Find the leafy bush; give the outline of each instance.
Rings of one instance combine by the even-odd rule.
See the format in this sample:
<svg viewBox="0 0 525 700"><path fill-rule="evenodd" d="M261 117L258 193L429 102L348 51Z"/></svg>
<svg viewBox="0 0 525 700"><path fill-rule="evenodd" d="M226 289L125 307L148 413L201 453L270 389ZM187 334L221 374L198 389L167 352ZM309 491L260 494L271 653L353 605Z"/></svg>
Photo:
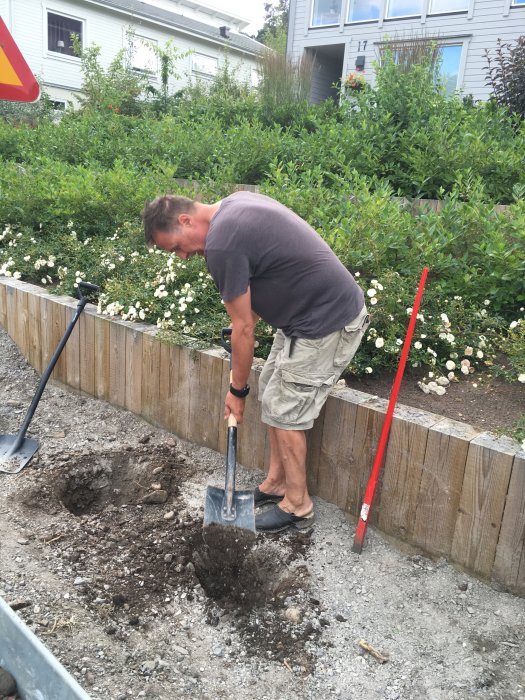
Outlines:
<svg viewBox="0 0 525 700"><path fill-rule="evenodd" d="M521 118L525 117L525 36L520 36L514 44L506 43L498 39L494 58L489 50L485 50L488 67L487 80L486 84L492 88L494 97L498 104L507 107L512 112L518 114Z"/></svg>

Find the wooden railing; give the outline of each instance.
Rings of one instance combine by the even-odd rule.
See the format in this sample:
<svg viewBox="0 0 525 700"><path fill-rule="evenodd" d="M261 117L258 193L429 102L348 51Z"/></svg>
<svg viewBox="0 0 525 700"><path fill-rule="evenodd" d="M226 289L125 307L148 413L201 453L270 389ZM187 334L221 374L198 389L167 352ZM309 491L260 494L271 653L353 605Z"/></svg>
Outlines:
<svg viewBox="0 0 525 700"><path fill-rule="evenodd" d="M399 406L394 414L389 443L370 522L384 532L435 557L443 557L484 578L495 581L514 594L525 595L525 455L517 442L479 431L467 425L409 407ZM228 386L228 364L221 349L198 351L161 341L154 326L121 321L96 314L96 309L88 304L53 372L54 380L132 412L188 441L222 452L225 448L222 402ZM333 391L313 429L309 431L308 476L312 493L340 507L353 518L357 518L386 411L386 401L352 389ZM0 277L0 321L30 364L42 373L76 308L73 298L56 296L39 287ZM257 399L257 378L261 363L254 365L250 382L253 388L239 435L239 461L247 467L263 469L267 462L268 445Z"/></svg>

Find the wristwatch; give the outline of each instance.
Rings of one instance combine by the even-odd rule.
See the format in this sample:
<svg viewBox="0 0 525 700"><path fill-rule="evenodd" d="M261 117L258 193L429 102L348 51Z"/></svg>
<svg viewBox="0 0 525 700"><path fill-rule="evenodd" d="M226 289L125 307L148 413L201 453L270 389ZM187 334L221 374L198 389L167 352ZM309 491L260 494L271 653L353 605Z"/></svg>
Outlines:
<svg viewBox="0 0 525 700"><path fill-rule="evenodd" d="M245 385L242 389L239 389L235 388L230 382L230 385L229 390L231 394L238 398L245 398L249 393L250 389L249 385Z"/></svg>

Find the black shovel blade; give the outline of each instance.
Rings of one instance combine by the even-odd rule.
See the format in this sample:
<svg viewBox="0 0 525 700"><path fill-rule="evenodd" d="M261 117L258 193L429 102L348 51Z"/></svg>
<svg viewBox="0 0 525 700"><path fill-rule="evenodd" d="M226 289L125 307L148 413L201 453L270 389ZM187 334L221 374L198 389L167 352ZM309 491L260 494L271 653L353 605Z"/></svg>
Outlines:
<svg viewBox="0 0 525 700"><path fill-rule="evenodd" d="M40 444L36 439L24 438L17 450L13 452L13 447L18 439L18 435L2 435L0 438L0 472L15 474L21 471L39 449Z"/></svg>
<svg viewBox="0 0 525 700"><path fill-rule="evenodd" d="M229 513L226 502L226 494L224 489L208 486L206 494L204 517L204 529L214 525L248 531L253 533L254 539L256 535L255 525L254 504L253 491L233 491L232 507Z"/></svg>

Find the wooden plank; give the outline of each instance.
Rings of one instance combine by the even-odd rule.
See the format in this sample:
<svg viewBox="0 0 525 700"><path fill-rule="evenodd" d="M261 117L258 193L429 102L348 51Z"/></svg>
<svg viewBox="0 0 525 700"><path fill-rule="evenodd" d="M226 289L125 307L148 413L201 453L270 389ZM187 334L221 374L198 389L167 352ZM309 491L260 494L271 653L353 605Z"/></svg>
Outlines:
<svg viewBox="0 0 525 700"><path fill-rule="evenodd" d="M81 352L80 345L80 334L79 323L80 319L78 319L67 341L63 351L66 358L66 383L71 387L75 389L80 389L81 380L80 375ZM70 325L76 312L78 302L73 300L64 304L65 310L64 309L65 317L66 327Z"/></svg>
<svg viewBox="0 0 525 700"><path fill-rule="evenodd" d="M483 433L471 442L469 448L462 491L451 551L451 559L480 575L489 576L492 572L512 466L517 449L517 443L507 438L499 438L489 433Z"/></svg>
<svg viewBox="0 0 525 700"><path fill-rule="evenodd" d="M161 342L156 338L157 332L156 328L143 333L143 361L141 390L142 404L142 416L153 424L157 424L158 412L158 403L160 372L159 367Z"/></svg>
<svg viewBox="0 0 525 700"><path fill-rule="evenodd" d="M109 402L113 405L119 407L124 407L126 403L126 388L127 378L126 355L126 344L127 328L124 323L118 321L114 321L110 324L109 341Z"/></svg>
<svg viewBox="0 0 525 700"><path fill-rule="evenodd" d="M0 325L7 333L7 287L4 280L0 279Z"/></svg>
<svg viewBox="0 0 525 700"><path fill-rule="evenodd" d="M49 305L48 312L50 322L49 349L51 353L49 360L57 348L64 334L67 322L66 315L66 307L62 302L63 298L49 294L46 299ZM62 352L57 361L51 376L55 381L59 381L63 383L67 383L67 374L66 353Z"/></svg>
<svg viewBox="0 0 525 700"><path fill-rule="evenodd" d="M15 290L15 301L17 320L16 318L17 330L17 340L16 342L20 352L27 361L29 358L29 347L30 343L29 338L30 337L29 330L30 321L29 314L29 295L27 291L20 287L16 287Z"/></svg>
<svg viewBox="0 0 525 700"><path fill-rule="evenodd" d="M125 348L126 358L125 408L130 411L138 415L140 414L142 405L142 372L143 350L143 334L146 327L133 324L133 326L128 328L126 334Z"/></svg>
<svg viewBox="0 0 525 700"><path fill-rule="evenodd" d="M95 394L95 326L96 308L91 305L87 305L85 310L79 320L80 352L80 390L92 396L96 395Z"/></svg>
<svg viewBox="0 0 525 700"><path fill-rule="evenodd" d="M190 349L182 346L173 346L170 352L170 361L172 368L170 379L171 415L172 430L175 434L184 439L190 439L190 398L191 384L193 377L191 371L193 362Z"/></svg>
<svg viewBox="0 0 525 700"><path fill-rule="evenodd" d="M10 285L6 289L6 307L7 311L6 318L6 330L13 341L18 345L18 336L17 313L16 302L17 304L16 288Z"/></svg>
<svg viewBox="0 0 525 700"><path fill-rule="evenodd" d="M525 452L521 451L515 456L505 506L492 574L493 578L515 594L525 596Z"/></svg>
<svg viewBox="0 0 525 700"><path fill-rule="evenodd" d="M42 375L44 368L42 364L41 320L41 312L40 295L35 293L28 293L28 314L29 318L28 339L28 361L35 370Z"/></svg>
<svg viewBox="0 0 525 700"><path fill-rule="evenodd" d="M190 421L192 441L200 445L217 450L218 442L219 422L222 423L223 413L222 404L218 400L222 383L222 362L210 352L204 351L199 352L191 351L192 355L194 377L190 397Z"/></svg>
<svg viewBox="0 0 525 700"><path fill-rule="evenodd" d="M442 417L417 409L400 405L395 410L391 426L383 470L382 498L378 524L383 531L391 535L406 540L412 536L421 482L429 428L436 424Z"/></svg>
<svg viewBox="0 0 525 700"><path fill-rule="evenodd" d="M98 398L109 401L109 387L110 383L109 372L110 340L110 328L111 322L107 317L101 316L94 316L94 340L95 356L94 389L94 395Z"/></svg>
<svg viewBox="0 0 525 700"><path fill-rule="evenodd" d="M326 403L319 452L317 456L316 481L315 493L322 498L344 509L346 505L348 496L348 487L352 465L352 455L358 403L354 403L355 393L348 389L344 389L330 395ZM368 395L362 394L360 402L370 399Z"/></svg>
<svg viewBox="0 0 525 700"><path fill-rule="evenodd" d="M168 430L172 430L172 404L171 387L173 374L177 375L178 365L178 355L171 353L172 344L163 340L159 340L160 344L159 377L159 387L158 404L157 421L159 425Z"/></svg>
<svg viewBox="0 0 525 700"><path fill-rule="evenodd" d="M345 510L355 517L359 516L364 495L371 472L376 451L385 417L388 401L375 397L364 402L357 407L357 411L352 448L349 461L350 467L346 505ZM372 504L370 519L371 524L377 522L381 498L382 474L378 480L373 506Z"/></svg>
<svg viewBox="0 0 525 700"><path fill-rule="evenodd" d="M453 420L443 419L434 425L429 432L423 466L423 472L420 484L412 542L432 554L442 556L449 556L451 548L456 516L459 505L469 444L480 432L468 425Z"/></svg>
<svg viewBox="0 0 525 700"><path fill-rule="evenodd" d="M267 437L267 426L261 422L261 404L258 398L258 383L262 366L251 369L248 381L250 388L250 393L246 400L243 423L239 428L239 448L238 461L244 466L251 469L264 469ZM225 437L227 433L227 427L223 417L224 413L224 401L229 385L229 367L227 373L228 382L225 387L221 386L220 402L218 408L220 412L219 419L219 429Z"/></svg>

